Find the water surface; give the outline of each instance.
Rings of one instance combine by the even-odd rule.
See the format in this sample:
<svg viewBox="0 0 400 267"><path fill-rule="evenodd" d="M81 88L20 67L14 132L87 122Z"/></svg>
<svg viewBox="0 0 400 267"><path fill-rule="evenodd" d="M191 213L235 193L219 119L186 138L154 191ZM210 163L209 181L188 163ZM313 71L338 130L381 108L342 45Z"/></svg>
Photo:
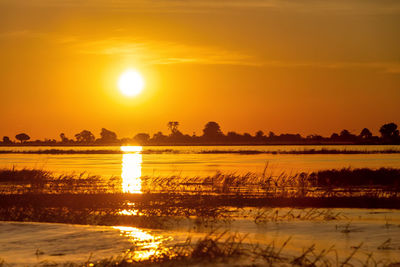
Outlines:
<svg viewBox="0 0 400 267"><path fill-rule="evenodd" d="M147 146L145 147L133 147L126 149L125 154L0 154L0 168L9 168L13 167L22 168L38 168L53 171L60 173L81 172L104 176L120 176L126 173L132 173L136 176L167 176L178 175L187 177L204 176L212 175L219 171L226 173L236 173L241 174L249 172L262 173L266 165L268 165L267 173L311 171L325 169L351 167L356 168L374 168L387 167L400 168L400 154L309 154L305 155L281 154L239 154L219 153L203 154L198 152L207 151L241 151L245 150L258 151L291 151L331 149L338 150L358 150L362 151L393 150L400 150L400 146ZM121 151L121 147L110 146L104 147L64 147L4 147L0 150L20 150L24 151L55 149L64 150L98 150Z"/></svg>
<svg viewBox="0 0 400 267"><path fill-rule="evenodd" d="M187 218L186 220L179 220L170 226L168 230L156 230L117 226L93 226L47 223L15 222L0 222L0 257L8 264L23 266L47 263L60 263L71 262L80 263L114 257L121 257L130 249L134 260L147 259L152 255L163 251L172 245L184 243L187 237L191 237L193 242L209 233L212 229L205 227L198 227L195 220ZM364 262L368 254L372 253L375 261L383 260L400 261L400 211L384 209L375 210L357 209L331 209L332 214L339 214L335 220L281 220L257 224L249 217L239 217L229 223L216 221L214 226L218 228L217 233L228 231L226 237L232 234L239 234L246 237L243 241L244 245L256 246L256 244L263 246L274 244L278 248L287 240L291 238L282 253L289 257L300 256L304 250L315 244L315 253L332 248L331 252L327 256L332 262L336 262L336 252L340 262L347 258L356 246L362 245L354 258L353 264L360 261ZM292 209L283 208L275 210L284 215ZM248 257L243 257L241 264L250 264ZM310 210L291 210L296 213L301 212L306 213ZM253 209L246 209L242 212L257 212ZM386 241L387 245L383 250L382 246Z"/></svg>

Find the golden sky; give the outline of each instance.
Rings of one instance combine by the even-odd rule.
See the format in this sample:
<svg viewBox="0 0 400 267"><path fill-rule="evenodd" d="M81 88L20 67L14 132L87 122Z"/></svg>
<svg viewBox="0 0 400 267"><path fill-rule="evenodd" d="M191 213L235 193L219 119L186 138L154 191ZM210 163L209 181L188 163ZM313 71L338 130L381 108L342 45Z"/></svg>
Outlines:
<svg viewBox="0 0 400 267"><path fill-rule="evenodd" d="M205 123L212 120L220 123L222 130L253 133L257 130L327 135L345 128L356 133L366 126L376 133L381 124L393 121L400 124L400 0L217 0L11 0L0 0L0 136L26 132L33 138L58 138L59 133L64 132L70 137L83 129L92 130L97 136L102 127L116 131L120 137L130 137L139 132L167 131L167 121L179 121L183 132L200 134ZM129 68L139 70L147 85L141 94L133 98L124 97L117 88L118 77Z"/></svg>

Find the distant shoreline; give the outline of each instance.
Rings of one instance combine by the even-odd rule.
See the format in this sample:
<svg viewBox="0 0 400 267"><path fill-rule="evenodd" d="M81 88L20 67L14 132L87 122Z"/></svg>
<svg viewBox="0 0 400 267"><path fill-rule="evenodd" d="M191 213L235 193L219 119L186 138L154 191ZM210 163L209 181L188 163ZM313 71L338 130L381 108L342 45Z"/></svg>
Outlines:
<svg viewBox="0 0 400 267"><path fill-rule="evenodd" d="M145 154L226 154L249 155L258 155L262 154L277 155L311 155L316 154L321 155L332 154L330 155L349 154L400 154L400 149L369 150L326 149L314 149L292 150L253 150L249 149L245 150L208 150L190 151L190 152L173 149L150 149L138 151L131 151L99 149L88 150L60 149L27 150L0 150L0 154L45 154L52 155L79 154L83 155L88 154L128 154L132 153Z"/></svg>
<svg viewBox="0 0 400 267"><path fill-rule="evenodd" d="M185 143L165 144L167 143L159 144L125 144L121 143L99 144L66 144L62 143L34 144L30 143L28 144L24 143L20 144L16 143L10 144L4 144L0 143L0 147L98 147L121 146L141 146L145 147L158 146L162 147L173 146L181 147L182 146L345 146L399 146L400 148L400 144L396 143L355 143L337 142L332 143L194 143Z"/></svg>

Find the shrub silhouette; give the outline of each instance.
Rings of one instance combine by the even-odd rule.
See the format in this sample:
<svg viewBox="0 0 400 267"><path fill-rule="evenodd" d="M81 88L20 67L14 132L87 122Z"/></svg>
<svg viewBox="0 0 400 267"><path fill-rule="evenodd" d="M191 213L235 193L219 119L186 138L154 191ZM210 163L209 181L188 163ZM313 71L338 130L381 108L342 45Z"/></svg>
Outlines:
<svg viewBox="0 0 400 267"><path fill-rule="evenodd" d="M179 122L175 121L171 121L167 123L167 126L170 131L171 131L171 135L172 135L178 132L178 130Z"/></svg>
<svg viewBox="0 0 400 267"><path fill-rule="evenodd" d="M389 124L385 124L380 128L379 132L380 132L383 139L391 139L399 137L399 130L397 129L397 125L394 123L387 123Z"/></svg>
<svg viewBox="0 0 400 267"><path fill-rule="evenodd" d="M12 142L8 136L4 136L3 139L3 143L6 144L11 144Z"/></svg>
<svg viewBox="0 0 400 267"><path fill-rule="evenodd" d="M370 130L366 128L364 128L360 133L359 137L363 139L368 139L372 137L372 134Z"/></svg>
<svg viewBox="0 0 400 267"><path fill-rule="evenodd" d="M87 130L83 130L83 131L75 135L77 142L87 143L91 143L95 141L95 137L91 132Z"/></svg>
<svg viewBox="0 0 400 267"><path fill-rule="evenodd" d="M97 140L102 143L113 143L118 142L117 134L116 133L111 131L104 128L102 128L100 134L101 138Z"/></svg>
<svg viewBox="0 0 400 267"><path fill-rule="evenodd" d="M24 133L19 133L21 134L18 134L14 137L21 142L22 143L23 143L29 140L30 139L29 135L28 135Z"/></svg>
<svg viewBox="0 0 400 267"><path fill-rule="evenodd" d="M61 142L64 143L68 143L70 140L66 137L67 136L63 133L60 134Z"/></svg>
<svg viewBox="0 0 400 267"><path fill-rule="evenodd" d="M134 140L140 144L145 144L149 141L150 137L150 135L146 133L140 133L135 135Z"/></svg>
<svg viewBox="0 0 400 267"><path fill-rule="evenodd" d="M209 121L205 126L203 130L203 136L205 140L211 141L215 141L219 139L224 136L220 128L219 124L213 121Z"/></svg>

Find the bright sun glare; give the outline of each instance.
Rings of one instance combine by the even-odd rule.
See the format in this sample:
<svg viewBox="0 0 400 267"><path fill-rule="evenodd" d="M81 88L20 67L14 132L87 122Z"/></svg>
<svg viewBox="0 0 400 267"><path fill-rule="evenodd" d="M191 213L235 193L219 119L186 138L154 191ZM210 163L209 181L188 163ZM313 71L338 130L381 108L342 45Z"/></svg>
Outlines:
<svg viewBox="0 0 400 267"><path fill-rule="evenodd" d="M143 90L144 86L144 81L140 73L136 71L132 70L126 70L120 77L118 83L119 88L122 93L126 96L135 96L137 95Z"/></svg>

